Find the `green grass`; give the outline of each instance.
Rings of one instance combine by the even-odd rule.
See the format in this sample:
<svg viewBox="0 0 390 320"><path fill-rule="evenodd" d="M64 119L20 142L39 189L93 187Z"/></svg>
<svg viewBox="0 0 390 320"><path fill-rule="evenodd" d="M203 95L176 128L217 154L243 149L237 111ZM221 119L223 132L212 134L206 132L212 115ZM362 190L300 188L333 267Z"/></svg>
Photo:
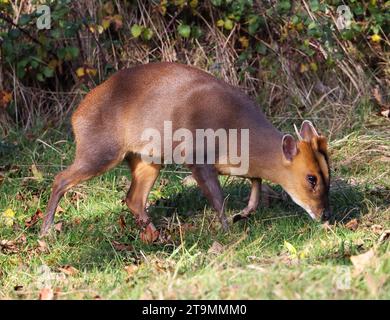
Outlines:
<svg viewBox="0 0 390 320"><path fill-rule="evenodd" d="M123 203L130 179L127 167L123 165L101 176L79 185L68 192L60 204L63 210L56 217L56 222L62 222L62 231L46 241L47 249L42 248L38 241L39 224L27 229L24 222L39 209L44 211L49 195L54 174L71 162L74 154L74 143L64 130L37 130L27 138L22 132L13 132L7 138L6 154L1 155L0 214L10 207L15 213L14 226L7 226L3 221L0 227L0 240L14 241L14 253L4 247L0 253L0 299L17 298L25 299L38 298L43 279L55 290L57 299L92 299L97 296L106 299L138 298L155 299L345 299L390 298L390 241L377 242L381 233L390 227L390 149L389 136L384 129L389 124L377 128L361 129L331 143L331 157L333 170L331 200L333 208L341 222L329 230L310 220L302 210L290 201L273 200L268 207L261 206L248 222L235 224L227 235L221 231L214 213L196 188L184 186L181 181L186 175L181 168L169 167L162 173L151 195L153 219L167 240L150 246L142 243L132 217ZM245 181L221 178L227 199L227 215L231 216L243 208L250 188ZM350 257L364 253L374 249L374 256L361 273L352 265ZM67 275L58 269L67 265L79 269L78 273ZM354 232L345 223L355 216L360 223ZM215 253L208 250L216 241L224 247ZM117 242L133 246L129 250L117 251ZM119 222L120 216L125 217L126 229L122 228ZM47 266L50 271L46 277L42 275L42 266ZM42 176L31 171L31 164L35 164ZM125 268L130 266L137 266L129 275ZM280 191L279 186L272 186L275 190Z"/></svg>

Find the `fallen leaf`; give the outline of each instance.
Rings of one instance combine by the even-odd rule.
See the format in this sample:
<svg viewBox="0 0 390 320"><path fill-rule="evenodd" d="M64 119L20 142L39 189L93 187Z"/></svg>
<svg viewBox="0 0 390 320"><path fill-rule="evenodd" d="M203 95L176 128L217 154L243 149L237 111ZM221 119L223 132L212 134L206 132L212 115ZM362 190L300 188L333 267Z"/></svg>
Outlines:
<svg viewBox="0 0 390 320"><path fill-rule="evenodd" d="M16 200L20 201L24 201L25 199L25 195L23 193L19 192L18 192L15 197Z"/></svg>
<svg viewBox="0 0 390 320"><path fill-rule="evenodd" d="M65 211L59 204L56 209L55 213L58 214L65 212Z"/></svg>
<svg viewBox="0 0 390 320"><path fill-rule="evenodd" d="M132 276L138 269L138 266L136 265L128 265L130 266L125 266L125 268L124 268L127 273L128 276Z"/></svg>
<svg viewBox="0 0 390 320"><path fill-rule="evenodd" d="M104 30L108 29L110 27L111 21L111 17L108 16L106 17L102 20L102 26Z"/></svg>
<svg viewBox="0 0 390 320"><path fill-rule="evenodd" d="M390 238L390 230L385 230L381 235L378 240L378 244L381 244L387 240L389 240Z"/></svg>
<svg viewBox="0 0 390 320"><path fill-rule="evenodd" d="M75 203L77 204L80 200L84 200L86 199L86 195L82 193L77 191L73 191L71 197L70 201L71 203Z"/></svg>
<svg viewBox="0 0 390 320"><path fill-rule="evenodd" d="M36 179L38 182L42 182L44 178L43 177L43 176L42 172L39 171L35 164L32 164L30 168L31 171L33 175L34 179Z"/></svg>
<svg viewBox="0 0 390 320"><path fill-rule="evenodd" d="M120 251L133 251L133 246L129 244L121 244L120 242L114 241L113 240L112 244L115 250Z"/></svg>
<svg viewBox="0 0 390 320"><path fill-rule="evenodd" d="M60 222L56 224L55 223L54 228L55 230L60 233L62 231L62 227L63 223L61 222Z"/></svg>
<svg viewBox="0 0 390 320"><path fill-rule="evenodd" d="M190 231L190 232L196 229L196 226L190 223L184 223L180 225L181 231L184 233L188 231Z"/></svg>
<svg viewBox="0 0 390 320"><path fill-rule="evenodd" d="M248 37L242 36L239 39L240 45L241 43L242 48L246 49L249 45L249 41Z"/></svg>
<svg viewBox="0 0 390 320"><path fill-rule="evenodd" d="M112 2L110 1L108 2L107 2L103 5L103 9L106 10L104 11L111 15L112 14L114 13L114 7Z"/></svg>
<svg viewBox="0 0 390 320"><path fill-rule="evenodd" d="M25 224L26 228L30 228L36 224L40 219L43 219L43 212L39 209L38 209L33 216L32 216L25 221Z"/></svg>
<svg viewBox="0 0 390 320"><path fill-rule="evenodd" d="M5 254L9 254L16 253L19 251L16 245L16 242L11 240L0 240L0 252L2 252Z"/></svg>
<svg viewBox="0 0 390 320"><path fill-rule="evenodd" d="M297 258L297 251L295 247L290 243L286 241L284 241L284 246L288 251L291 257L293 258Z"/></svg>
<svg viewBox="0 0 390 320"><path fill-rule="evenodd" d="M376 86L373 90L373 94L374 98L381 109L378 115L388 118L390 117L390 104L384 102L383 96L379 88L379 86Z"/></svg>
<svg viewBox="0 0 390 320"><path fill-rule="evenodd" d="M375 253L373 249L371 249L366 252L362 254L350 257L351 261L355 268L356 273L358 274L362 272L368 266L372 263L375 257Z"/></svg>
<svg viewBox="0 0 390 320"><path fill-rule="evenodd" d="M196 180L195 179L192 175L189 175L185 177L182 181L182 185L187 186L187 187L196 186L197 184Z"/></svg>
<svg viewBox="0 0 390 320"><path fill-rule="evenodd" d="M171 271L175 270L176 265L175 261L174 261L170 259L161 259L157 258L150 261L150 262L153 267L159 272L164 272Z"/></svg>
<svg viewBox="0 0 390 320"><path fill-rule="evenodd" d="M224 250L224 246L218 242L216 241L215 240L210 248L209 247L208 253L210 254L214 254L218 255L222 253Z"/></svg>
<svg viewBox="0 0 390 320"><path fill-rule="evenodd" d="M12 94L13 93L2 90L0 92L0 108L6 108L9 103L12 99Z"/></svg>
<svg viewBox="0 0 390 320"><path fill-rule="evenodd" d="M246 268L254 270L261 272L266 272L264 271L268 270L260 266L252 264L246 266L248 267Z"/></svg>
<svg viewBox="0 0 390 320"><path fill-rule="evenodd" d="M385 109L380 111L380 115L381 115L386 118L390 118L390 109Z"/></svg>
<svg viewBox="0 0 390 320"><path fill-rule="evenodd" d="M377 234L381 234L383 230L383 226L376 224L375 224L370 227L373 233Z"/></svg>
<svg viewBox="0 0 390 320"><path fill-rule="evenodd" d="M356 231L359 225L359 223L357 219L353 219L351 220L344 226L348 229L352 231Z"/></svg>
<svg viewBox="0 0 390 320"><path fill-rule="evenodd" d="M54 293L52 289L48 287L44 287L46 288L42 288L39 294L39 300L53 300L54 297Z"/></svg>
<svg viewBox="0 0 390 320"><path fill-rule="evenodd" d="M75 275L80 271L74 267L70 265L65 265L65 266L58 268L58 270L69 276L71 276Z"/></svg>
<svg viewBox="0 0 390 320"><path fill-rule="evenodd" d="M54 298L56 301L61 293L61 288L57 287L56 287L54 291Z"/></svg>
<svg viewBox="0 0 390 320"><path fill-rule="evenodd" d="M112 20L114 24L115 30L117 31L123 27L123 17L120 15L114 15L112 19Z"/></svg>
<svg viewBox="0 0 390 320"><path fill-rule="evenodd" d="M27 238L25 234L21 234L19 237L18 241L16 242L23 244L25 244L27 240Z"/></svg>
<svg viewBox="0 0 390 320"><path fill-rule="evenodd" d="M45 241L41 240L37 240L38 244L38 250L42 252L45 252L47 249L47 243Z"/></svg>
<svg viewBox="0 0 390 320"><path fill-rule="evenodd" d="M122 232L126 230L126 223L124 215L120 215L119 220L119 224Z"/></svg>
<svg viewBox="0 0 390 320"><path fill-rule="evenodd" d="M83 67L79 67L76 71L76 73L77 77L78 77L80 78L85 76L85 68Z"/></svg>

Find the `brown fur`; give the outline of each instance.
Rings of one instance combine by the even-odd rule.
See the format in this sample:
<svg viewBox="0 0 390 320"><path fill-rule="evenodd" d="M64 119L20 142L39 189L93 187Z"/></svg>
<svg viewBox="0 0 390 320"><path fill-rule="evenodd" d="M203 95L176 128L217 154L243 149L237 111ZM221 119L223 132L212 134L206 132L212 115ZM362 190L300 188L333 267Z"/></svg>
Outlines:
<svg viewBox="0 0 390 320"><path fill-rule="evenodd" d="M55 209L63 194L70 188L79 182L101 174L127 158L132 172L132 184L125 202L145 232L140 236L146 241L153 241L158 235L145 210L145 206L148 195L161 167L143 163L138 154L145 144L140 138L142 131L149 127L162 131L164 121L172 121L174 131L180 128L186 128L195 134L195 129L249 129L249 171L244 177L251 178L254 184L250 203L244 212L251 212L257 209L261 178L281 184L290 194L309 205L319 216L327 204L328 191L323 185L328 184L329 176L326 170L327 158L323 161L322 157L326 154L326 140L316 137L312 144L305 142L296 142L290 138L287 148L291 148L291 158L287 159L282 148L283 134L270 123L252 100L237 89L207 73L189 66L172 63L153 63L119 71L87 95L72 116L72 123L77 147L74 163L67 169L56 176L41 232L45 234L53 222ZM189 166L200 187L218 213L223 226L227 229L226 219L223 210L223 194L217 178L217 174L225 174L229 172L229 165L222 165L217 162L215 165L197 165ZM323 177L316 194L308 190L306 176L311 173L321 176L320 171ZM302 134L315 136L316 130L304 122Z"/></svg>

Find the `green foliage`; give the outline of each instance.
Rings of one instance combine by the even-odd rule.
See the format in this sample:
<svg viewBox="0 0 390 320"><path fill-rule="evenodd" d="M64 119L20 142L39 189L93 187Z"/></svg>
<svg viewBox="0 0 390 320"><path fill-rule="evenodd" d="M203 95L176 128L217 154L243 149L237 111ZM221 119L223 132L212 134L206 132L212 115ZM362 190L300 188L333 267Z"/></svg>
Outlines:
<svg viewBox="0 0 390 320"><path fill-rule="evenodd" d="M178 27L178 31L181 37L182 36L184 38L189 38L191 33L191 27L188 25L182 24Z"/></svg>
<svg viewBox="0 0 390 320"><path fill-rule="evenodd" d="M194 48L195 40L207 46L210 33L223 32L236 51L238 58L234 67L242 74L248 73L256 79L260 66L266 65L270 74L278 74L278 66L265 57L270 55L277 59L279 52L288 53L288 58L296 72L317 75L335 65L336 61L349 55L353 59L361 60L370 67L369 71L386 77L390 76L389 65L383 62L388 56L390 42L385 36L390 34L390 2L377 0L347 2L353 17L348 28L338 30L335 23L338 6L345 3L340 1L309 0L304 3L287 0L276 1L230 0L189 1L181 0L165 0L149 2L144 7L136 5L134 1L126 1L119 7L113 0L105 0L94 4L94 11L84 9L83 1L60 0L56 1L38 1L51 7L51 29L38 30L36 24L38 17L35 5L39 2L33 1L32 11L23 11L17 16L9 0L0 2L1 12L9 21L0 17L1 54L3 69L7 74L15 74L26 86L34 86L49 90L56 89L65 91L79 82L102 81L117 68L128 64L127 56L135 46L142 46L145 52L158 52L165 37L169 37L178 50ZM95 71L87 73L79 71L85 67ZM145 19L145 9L149 12L151 18ZM159 56L152 56L158 61ZM9 22L14 21L17 26Z"/></svg>

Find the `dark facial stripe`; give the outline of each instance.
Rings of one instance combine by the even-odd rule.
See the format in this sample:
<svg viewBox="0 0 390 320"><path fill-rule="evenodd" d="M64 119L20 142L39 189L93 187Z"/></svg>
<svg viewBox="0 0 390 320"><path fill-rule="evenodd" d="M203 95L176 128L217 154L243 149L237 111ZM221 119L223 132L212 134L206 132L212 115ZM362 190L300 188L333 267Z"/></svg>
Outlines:
<svg viewBox="0 0 390 320"><path fill-rule="evenodd" d="M330 182L330 172L328 158L326 155L321 152L318 151L314 151L315 157L319 166L321 176L327 188L329 188Z"/></svg>

